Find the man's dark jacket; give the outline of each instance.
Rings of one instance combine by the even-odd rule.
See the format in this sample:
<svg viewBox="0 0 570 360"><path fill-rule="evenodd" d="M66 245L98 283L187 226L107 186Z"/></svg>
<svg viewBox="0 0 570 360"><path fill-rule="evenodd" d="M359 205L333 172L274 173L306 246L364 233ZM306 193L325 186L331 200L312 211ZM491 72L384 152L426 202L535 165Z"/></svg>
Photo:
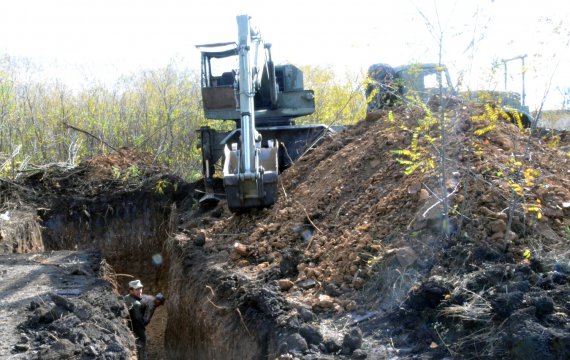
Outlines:
<svg viewBox="0 0 570 360"><path fill-rule="evenodd" d="M130 326L133 332L138 339L143 342L146 342L145 324L143 319L144 313L144 309L142 304L140 300L130 294L124 297L128 309L131 321L130 322Z"/></svg>

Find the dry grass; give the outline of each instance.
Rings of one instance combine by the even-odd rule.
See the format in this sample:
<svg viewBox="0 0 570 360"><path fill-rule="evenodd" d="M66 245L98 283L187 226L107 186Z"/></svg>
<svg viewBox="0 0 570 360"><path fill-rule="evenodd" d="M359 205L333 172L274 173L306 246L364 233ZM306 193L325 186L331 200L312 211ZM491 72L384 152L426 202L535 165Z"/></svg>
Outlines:
<svg viewBox="0 0 570 360"><path fill-rule="evenodd" d="M465 288L464 284L460 284L453 292L453 296L465 295L466 299L461 305L451 305L446 307L439 311L439 315L440 319L451 319L453 325L446 325L447 330L451 330L452 327L459 329L469 328L474 330L469 331L457 338L457 333L453 331L443 331L441 336L451 354L470 354L468 358L476 359L483 358L492 358L501 352L502 342L504 335L502 328L504 323L496 324L492 318L492 307L489 301L479 294ZM450 338L450 332L455 334L453 339Z"/></svg>
<svg viewBox="0 0 570 360"><path fill-rule="evenodd" d="M5 219L0 219L0 253L13 253L22 253L44 251L41 228L39 221L33 210L25 211L13 209L4 211Z"/></svg>
<svg viewBox="0 0 570 360"><path fill-rule="evenodd" d="M111 284L112 288L115 293L119 293L119 286L117 280L117 275L115 271L110 264L108 264L106 260L102 259L100 263L99 272L99 277L105 280Z"/></svg>
<svg viewBox="0 0 570 360"><path fill-rule="evenodd" d="M468 294L468 300L461 305L453 305L446 307L440 311L440 315L463 321L470 321L482 323L490 323L492 315L491 313L492 309L490 303L480 295L463 288L460 290Z"/></svg>

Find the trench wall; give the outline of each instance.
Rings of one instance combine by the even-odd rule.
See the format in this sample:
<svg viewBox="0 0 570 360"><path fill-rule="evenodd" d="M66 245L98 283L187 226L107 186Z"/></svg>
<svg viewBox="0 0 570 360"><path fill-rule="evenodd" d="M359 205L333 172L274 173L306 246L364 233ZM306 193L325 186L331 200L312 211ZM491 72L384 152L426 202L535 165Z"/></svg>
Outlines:
<svg viewBox="0 0 570 360"><path fill-rule="evenodd" d="M56 211L52 211L44 216L42 236L42 242L46 250L78 249L97 249L114 270L119 291L125 295L128 291L128 282L134 278L141 279L144 285L144 293L153 294L161 291L169 300L168 277L169 258L164 248L165 241L175 226L176 210L173 194L157 194L147 191L135 191L112 197L99 197L95 200L85 199L71 199L64 208L56 206ZM164 352L164 333L168 319L166 308L162 307L157 309L151 323L147 328L147 343L150 359L168 359Z"/></svg>
<svg viewBox="0 0 570 360"><path fill-rule="evenodd" d="M240 285L240 280L224 269L224 263L204 249L189 242L174 238L169 241L171 263L170 272L170 291L171 297L168 305L169 317L165 337L165 347L172 359L215 360L238 359L275 359L277 355L276 329L273 318L261 310L266 305L245 301L242 296L247 292Z"/></svg>
<svg viewBox="0 0 570 360"><path fill-rule="evenodd" d="M166 196L139 191L121 195L114 198L99 198L95 201L86 199L73 201L62 211L54 211L44 217L42 236L45 250L69 250L98 249L117 274L117 280L122 292L127 291L126 283L134 278L140 278L145 286L145 293L166 292L169 260L163 246L173 228L176 214L173 200Z"/></svg>
<svg viewBox="0 0 570 360"><path fill-rule="evenodd" d="M27 253L40 252L44 251L44 247L42 237L42 230L35 212L29 209L23 210L14 210L3 213L4 218L0 218L0 254L19 253Z"/></svg>

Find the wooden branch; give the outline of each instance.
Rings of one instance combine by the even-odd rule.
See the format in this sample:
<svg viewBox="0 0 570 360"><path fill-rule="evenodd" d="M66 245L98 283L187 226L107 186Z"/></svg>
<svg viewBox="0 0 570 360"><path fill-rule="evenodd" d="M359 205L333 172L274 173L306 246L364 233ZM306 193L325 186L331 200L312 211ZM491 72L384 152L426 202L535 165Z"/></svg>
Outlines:
<svg viewBox="0 0 570 360"><path fill-rule="evenodd" d="M308 213L301 203L298 201L296 201L298 204L303 210L307 218L310 223L318 232L322 234L323 233L314 223L311 219ZM308 250L312 244L314 237L315 236L312 236L307 245L306 250Z"/></svg>
<svg viewBox="0 0 570 360"><path fill-rule="evenodd" d="M63 122L63 126L64 125L67 127L72 129L90 136L95 139L99 141L101 143L105 145L114 151L117 152L118 150L109 144L99 137L96 136L87 131L76 127L67 123L68 122Z"/></svg>

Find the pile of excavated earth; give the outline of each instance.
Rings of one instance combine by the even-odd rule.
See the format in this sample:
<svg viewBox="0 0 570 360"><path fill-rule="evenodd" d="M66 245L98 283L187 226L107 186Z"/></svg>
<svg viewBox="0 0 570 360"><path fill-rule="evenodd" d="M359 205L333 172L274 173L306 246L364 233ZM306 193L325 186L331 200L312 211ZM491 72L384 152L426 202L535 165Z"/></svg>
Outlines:
<svg viewBox="0 0 570 360"><path fill-rule="evenodd" d="M224 272L235 274L210 290L209 301L220 306L244 309L242 305L254 303L258 317L278 317L276 327L284 336L275 347L277 353L289 353L292 357L311 359L335 355L357 358L519 358L564 359L570 357L569 285L569 154L561 151L566 133L544 133L540 139L508 122L488 119L489 107L460 107L447 115L446 178L449 219L447 229L443 229L440 177L436 157L433 170L427 160L409 175L403 174L410 161L419 163L426 154L437 154L440 148L431 140L439 135L437 125L426 124L430 119L424 110L405 107L374 113L353 127L331 137L281 176L279 200L272 208L253 214L236 215L214 208L213 217L191 218L183 226L188 236L179 236L180 242L193 241L203 247L185 250L190 259L199 251L208 263L223 264ZM249 284L254 284L264 290L252 298ZM203 266L190 261L189 266Z"/></svg>
<svg viewBox="0 0 570 360"><path fill-rule="evenodd" d="M157 358L180 359L446 359L508 358L515 359L570 359L570 173L567 132L531 131L499 119L489 106L460 106L446 112L445 147L441 146L439 125L425 109L403 106L375 112L355 125L323 139L322 143L280 176L278 201L271 208L242 214L229 213L223 201L209 208L195 205L201 194L155 165L143 154L125 150L116 154L94 158L75 169L34 174L23 181L0 184L9 196L3 197L3 209L39 219L14 225L14 220L0 220L3 253L92 248L120 275L129 272L123 261L140 262L137 272L142 279L167 295L164 347ZM88 304L85 285L74 293L54 290L16 303L27 308L9 349L13 355L45 355L65 339L64 347L85 358L120 358L134 349L129 337L111 338L125 332L127 320L124 309L108 306L115 329L98 322L87 329L103 327L107 336L90 331L82 342L51 326L52 336L37 332L49 309L62 307L52 321L77 321L87 324L93 313L84 311ZM126 290L116 284L125 281L107 273L101 281L110 283L102 292L121 304L119 294ZM64 241L38 227L73 220L82 223L58 232ZM120 211L122 205L134 201L155 212ZM131 240L119 228L148 229ZM93 267L80 272L98 278L100 271ZM33 200L40 188L51 200ZM440 154L445 154L445 173L440 172ZM56 215L56 211L75 213L76 217ZM132 225L140 215L145 220Z"/></svg>

